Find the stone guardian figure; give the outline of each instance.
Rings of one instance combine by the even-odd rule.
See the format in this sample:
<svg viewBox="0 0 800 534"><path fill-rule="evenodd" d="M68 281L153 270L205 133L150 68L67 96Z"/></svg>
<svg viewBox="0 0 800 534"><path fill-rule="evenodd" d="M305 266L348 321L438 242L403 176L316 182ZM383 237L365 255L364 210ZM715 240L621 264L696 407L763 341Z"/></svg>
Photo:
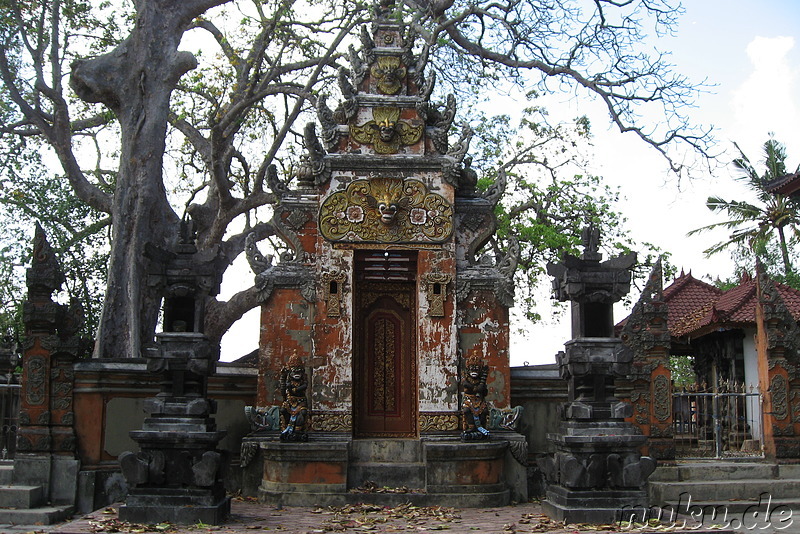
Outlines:
<svg viewBox="0 0 800 534"><path fill-rule="evenodd" d="M467 360L461 385L463 397L462 402L463 429L462 436L462 441L471 441L488 439L489 432L486 428L486 422L489 409L485 398L488 391L486 383L488 372L488 367L480 358L471 357Z"/></svg>
<svg viewBox="0 0 800 534"><path fill-rule="evenodd" d="M308 419L308 404L306 396L308 381L302 359L295 352L281 372L280 385L284 400L280 409L281 417L281 428L280 441L308 441L306 427Z"/></svg>

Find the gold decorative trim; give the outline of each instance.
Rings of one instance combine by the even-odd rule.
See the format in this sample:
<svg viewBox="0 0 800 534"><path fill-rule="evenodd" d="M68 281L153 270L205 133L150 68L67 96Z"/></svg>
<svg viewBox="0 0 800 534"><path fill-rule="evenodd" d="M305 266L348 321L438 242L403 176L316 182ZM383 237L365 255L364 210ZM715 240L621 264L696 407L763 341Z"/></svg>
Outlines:
<svg viewBox="0 0 800 534"><path fill-rule="evenodd" d="M457 431L460 427L460 418L458 413L454 412L421 412L419 416L419 421L420 432L434 432Z"/></svg>
<svg viewBox="0 0 800 534"><path fill-rule="evenodd" d="M399 57L393 56L380 56L371 68L371 74L376 80L376 87L382 94L391 95L395 95L400 91L408 69L403 66ZM386 37L392 38L388 34Z"/></svg>
<svg viewBox="0 0 800 534"><path fill-rule="evenodd" d="M453 206L439 194L428 192L426 185L418 179L382 178L367 179L356 180L350 183L344 191L337 191L324 200L320 209L319 223L321 235L331 241L387 243L440 243L449 239L453 231Z"/></svg>
<svg viewBox="0 0 800 534"><path fill-rule="evenodd" d="M347 412L336 412L314 411L311 423L311 427L313 431L324 432L352 432L353 427L351 414Z"/></svg>

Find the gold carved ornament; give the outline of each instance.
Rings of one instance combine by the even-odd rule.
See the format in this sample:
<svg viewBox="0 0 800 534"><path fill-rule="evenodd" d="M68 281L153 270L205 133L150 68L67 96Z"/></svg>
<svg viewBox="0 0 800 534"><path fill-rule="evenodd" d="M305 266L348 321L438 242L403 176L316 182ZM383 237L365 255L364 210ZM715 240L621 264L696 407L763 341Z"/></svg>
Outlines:
<svg viewBox="0 0 800 534"><path fill-rule="evenodd" d="M340 317L341 313L341 304L343 296L343 287L347 276L339 269L335 269L331 271L325 272L321 275L321 279L323 286L324 299L326 303L327 313L327 317Z"/></svg>
<svg viewBox="0 0 800 534"><path fill-rule="evenodd" d="M376 80L376 87L382 94L391 95L395 95L401 90L403 81L408 70L403 66L399 57L389 56L380 56L370 69L372 75Z"/></svg>
<svg viewBox="0 0 800 534"><path fill-rule="evenodd" d="M321 234L330 241L349 242L414 243L442 243L451 236L453 229L453 206L443 197L435 193L429 193L424 183L417 179L374 178L369 180L357 180L350 183L346 190L333 193L321 204L319 222Z"/></svg>
<svg viewBox="0 0 800 534"><path fill-rule="evenodd" d="M428 315L431 317L445 317L444 305L447 295L447 286L452 280L451 275L444 273L436 272L432 272L425 275L424 278L427 300L428 300Z"/></svg>
<svg viewBox="0 0 800 534"><path fill-rule="evenodd" d="M421 139L424 128L422 124L414 126L406 121L400 121L400 108L377 107L372 109L373 119L360 126L354 124L350 124L350 134L353 139L360 144L373 145L375 152L379 154L397 154L401 146L407 146L415 144Z"/></svg>

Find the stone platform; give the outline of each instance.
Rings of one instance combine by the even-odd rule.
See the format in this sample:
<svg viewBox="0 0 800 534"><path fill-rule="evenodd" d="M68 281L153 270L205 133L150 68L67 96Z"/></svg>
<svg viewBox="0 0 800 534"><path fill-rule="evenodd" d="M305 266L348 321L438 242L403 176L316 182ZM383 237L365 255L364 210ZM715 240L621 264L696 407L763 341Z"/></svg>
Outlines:
<svg viewBox="0 0 800 534"><path fill-rule="evenodd" d="M463 443L456 436L416 439L329 439L312 437L305 443L282 443L273 436L252 436L245 439L258 448L257 456L263 465L263 477L258 492L259 501L288 506L338 506L357 503L368 503L386 506L393 506L409 502L413 504L467 507L505 506L512 501L527 501L525 467L512 457L510 443L525 439L514 432L504 439L501 435L490 441Z"/></svg>

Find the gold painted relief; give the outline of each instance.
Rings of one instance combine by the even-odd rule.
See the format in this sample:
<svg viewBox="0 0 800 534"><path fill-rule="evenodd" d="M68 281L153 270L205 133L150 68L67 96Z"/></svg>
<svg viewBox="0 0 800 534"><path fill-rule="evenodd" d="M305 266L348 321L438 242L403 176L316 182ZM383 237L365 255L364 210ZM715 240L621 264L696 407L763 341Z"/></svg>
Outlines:
<svg viewBox="0 0 800 534"><path fill-rule="evenodd" d="M311 430L325 432L352 432L352 415L348 412L329 412L323 411L321 412L315 411L311 423Z"/></svg>
<svg viewBox="0 0 800 534"><path fill-rule="evenodd" d="M380 56L371 68L371 74L376 80L376 87L382 94L391 95L395 95L400 91L408 69L403 66L399 57L393 56Z"/></svg>
<svg viewBox="0 0 800 534"><path fill-rule="evenodd" d="M413 243L442 243L451 236L453 229L453 206L443 197L435 193L429 193L424 183L418 179L374 178L367 180L356 180L350 183L346 190L333 193L322 204L319 217L320 231L325 238L332 241L347 242Z"/></svg>
<svg viewBox="0 0 800 534"><path fill-rule="evenodd" d="M433 432L454 431L459 429L460 426L459 413L435 412L422 412L419 414L420 422L419 426L421 432Z"/></svg>
<svg viewBox="0 0 800 534"><path fill-rule="evenodd" d="M343 288L346 276L339 268L334 270L322 273L321 279L323 286L324 299L326 303L328 317L341 317L341 306L343 295Z"/></svg>
<svg viewBox="0 0 800 534"><path fill-rule="evenodd" d="M425 283L426 294L429 306L427 314L431 317L445 317L444 305L447 295L447 285L453 280L449 274L437 272L426 273L423 279Z"/></svg>
<svg viewBox="0 0 800 534"><path fill-rule="evenodd" d="M350 124L350 136L357 142L361 144L372 145L377 154L397 154L401 146L408 146L417 143L422 137L424 129L424 124L412 125L406 121L400 121L400 108L378 107L372 109L373 119L360 126L354 124Z"/></svg>

